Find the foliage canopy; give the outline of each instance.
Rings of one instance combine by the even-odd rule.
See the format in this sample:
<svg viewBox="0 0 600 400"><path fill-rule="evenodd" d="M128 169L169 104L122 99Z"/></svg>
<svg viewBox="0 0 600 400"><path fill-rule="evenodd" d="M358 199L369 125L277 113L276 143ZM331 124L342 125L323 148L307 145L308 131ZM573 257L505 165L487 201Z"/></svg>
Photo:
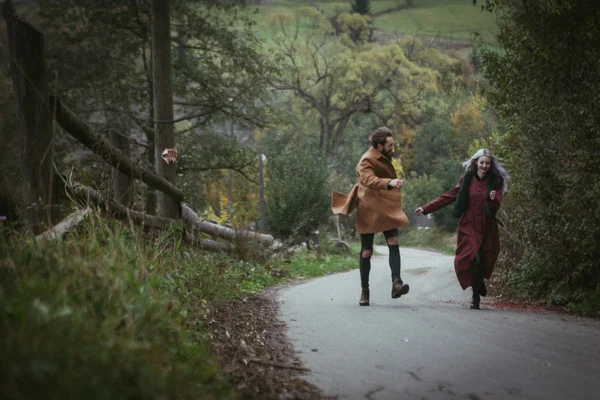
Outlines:
<svg viewBox="0 0 600 400"><path fill-rule="evenodd" d="M399 125L400 121L414 119L419 113L418 105L425 94L437 92L445 79L450 80L456 77L445 76L442 71L455 71L456 62L435 50L412 48L411 57L407 56L401 43L389 42L382 45L354 40L346 33L338 36L332 35L334 29L329 18L314 8L303 8L292 14L273 14L269 24L275 49L283 65L283 74L276 80L275 89L290 91L307 104L308 108L317 114L320 128L319 145L322 153L330 157L335 155L350 121L355 115L366 114L375 115L380 125ZM359 29L357 24L368 25L368 17L340 13L336 20L338 24L347 24L349 31Z"/></svg>
<svg viewBox="0 0 600 400"><path fill-rule="evenodd" d="M484 53L485 73L490 85L487 89L488 98L499 112L509 131L505 144L514 183L510 198L510 216L516 233L528 243L527 252L521 263L521 270L528 270L529 287L525 282L529 296L549 295L550 299L559 303L584 300L586 293L595 292L599 297L600 265L600 208L597 203L600 193L598 159L600 152L600 116L596 110L600 100L600 24L600 3L593 0L575 1L525 1L521 3L488 1L486 5L500 7L504 14L499 41L505 51L501 53L488 52ZM532 270L539 271L541 279L534 286L530 279Z"/></svg>

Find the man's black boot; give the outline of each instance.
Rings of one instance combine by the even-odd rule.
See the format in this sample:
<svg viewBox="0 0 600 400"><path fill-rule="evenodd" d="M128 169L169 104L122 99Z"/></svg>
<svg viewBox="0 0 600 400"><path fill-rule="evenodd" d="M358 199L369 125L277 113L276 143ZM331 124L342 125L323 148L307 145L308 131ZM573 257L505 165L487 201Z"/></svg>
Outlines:
<svg viewBox="0 0 600 400"><path fill-rule="evenodd" d="M363 288L362 291L359 303L360 306L369 306L370 304L370 292L368 288Z"/></svg>
<svg viewBox="0 0 600 400"><path fill-rule="evenodd" d="M400 297L408 293L410 288L408 284L404 284L402 280L400 279L394 279L392 286L391 295L391 297L395 299Z"/></svg>

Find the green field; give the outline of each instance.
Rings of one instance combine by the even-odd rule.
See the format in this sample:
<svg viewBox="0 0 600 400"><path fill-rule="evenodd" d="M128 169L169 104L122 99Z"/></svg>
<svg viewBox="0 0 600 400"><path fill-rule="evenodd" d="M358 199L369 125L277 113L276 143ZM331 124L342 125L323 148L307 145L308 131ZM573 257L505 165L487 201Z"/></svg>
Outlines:
<svg viewBox="0 0 600 400"><path fill-rule="evenodd" d="M479 7L472 6L471 1L467 0L422 0L417 2L415 7L385 14L375 18L375 26L379 29L386 32L394 32L427 36L437 36L448 39L457 40L470 40L473 32L479 32L486 43L495 43L495 36L497 29L495 15L481 10Z"/></svg>
<svg viewBox="0 0 600 400"><path fill-rule="evenodd" d="M371 0L371 10L374 15L374 24L377 29L387 33L410 34L427 37L436 36L445 39L461 41L470 41L473 32L479 32L483 40L489 44L495 44L495 35L497 31L496 16L481 10L480 6L473 6L471 0L415 0L413 6L408 8L396 9L405 5L405 0ZM350 1L345 2L321 0L313 2L306 0L282 0L269 5L251 6L259 11L251 17L257 21L257 35L263 39L269 39L265 28L268 16L275 13L288 13L302 7L308 7L314 4L326 13L332 10L335 4L347 4L350 10Z"/></svg>

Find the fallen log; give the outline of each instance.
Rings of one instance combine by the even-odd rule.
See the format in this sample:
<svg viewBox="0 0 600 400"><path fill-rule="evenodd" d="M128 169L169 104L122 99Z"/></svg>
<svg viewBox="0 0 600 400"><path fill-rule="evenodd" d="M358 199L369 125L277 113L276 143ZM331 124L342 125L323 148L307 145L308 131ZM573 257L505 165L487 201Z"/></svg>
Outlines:
<svg viewBox="0 0 600 400"><path fill-rule="evenodd" d="M228 252L228 253L232 252L232 248L229 244L212 240L210 239L201 239L194 244L196 244L202 248L206 250L213 251L221 251Z"/></svg>
<svg viewBox="0 0 600 400"><path fill-rule="evenodd" d="M194 229L212 236L228 240L233 240L238 236L257 241L265 245L271 245L273 242L273 237L269 235L258 234L253 232L241 231L236 231L232 229L204 221L188 206L182 203L182 220L175 220L157 216L153 216L129 209L111 200L105 200L98 191L78 183L73 183L68 188L72 194L85 202L90 200L95 204L109 208L111 213L116 217L121 219L128 218L132 219L136 223L145 225L153 228L164 229L173 224L180 225L184 222L188 230ZM212 245L215 243L223 244L213 240L205 239L201 239L200 244L204 243L208 247L213 248L218 247L229 252L229 247Z"/></svg>
<svg viewBox="0 0 600 400"><path fill-rule="evenodd" d="M92 202L97 205L107 208L114 217L121 219L130 219L136 223L153 228L164 229L172 225L181 226L182 222L180 221L157 216L150 215L129 209L111 200L106 200L100 193L93 189L78 183L74 183L66 187L74 196L86 203Z"/></svg>
<svg viewBox="0 0 600 400"><path fill-rule="evenodd" d="M66 187L73 196L86 204L91 202L97 205L108 209L112 216L121 219L129 219L138 224L159 229L164 229L173 225L178 226L182 226L182 221L170 219L162 217L149 215L129 209L111 200L104 199L98 191L78 183L74 183ZM218 251L231 252L232 248L229 244L215 241L216 240L205 239L195 240L194 235L186 234L185 239L190 243L210 251Z"/></svg>
<svg viewBox="0 0 600 400"><path fill-rule="evenodd" d="M128 156L115 147L106 139L96 132L83 120L57 99L51 96L49 103L52 107L59 125L72 136L96 154L103 158L108 164L117 169L125 175L135 178L140 179L149 186L164 193L179 203L184 199L183 192L167 180L131 161Z"/></svg>
<svg viewBox="0 0 600 400"><path fill-rule="evenodd" d="M74 212L68 216L56 225L44 232L40 234L36 237L37 240L46 239L53 239L61 237L72 229L85 219L85 217L92 211L88 206L84 209L78 210Z"/></svg>
<svg viewBox="0 0 600 400"><path fill-rule="evenodd" d="M215 240L211 239L199 239L198 241L192 231L186 228L184 232L183 238L185 242L193 246L197 246L206 250L213 251L223 251L229 253L233 250L231 245L223 242L219 242Z"/></svg>
<svg viewBox="0 0 600 400"><path fill-rule="evenodd" d="M181 217L188 229L192 228L208 234L212 236L229 240L233 240L240 237L251 241L255 241L266 246L271 246L274 241L273 236L249 231L239 231L229 228L201 220L199 216L188 206L182 202L181 207Z"/></svg>

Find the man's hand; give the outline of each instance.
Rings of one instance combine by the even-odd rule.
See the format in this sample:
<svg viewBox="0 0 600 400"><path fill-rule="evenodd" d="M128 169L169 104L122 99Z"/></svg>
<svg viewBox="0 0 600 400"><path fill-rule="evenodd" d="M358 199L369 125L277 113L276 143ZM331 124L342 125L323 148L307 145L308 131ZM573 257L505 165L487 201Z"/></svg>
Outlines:
<svg viewBox="0 0 600 400"><path fill-rule="evenodd" d="M402 188L404 181L405 180L399 179L394 179L390 181L388 185L390 188L394 188L398 189Z"/></svg>
<svg viewBox="0 0 600 400"><path fill-rule="evenodd" d="M495 200L496 196L496 191L494 190L493 189L490 193L490 200Z"/></svg>
<svg viewBox="0 0 600 400"><path fill-rule="evenodd" d="M424 211L425 210L421 207L418 207L415 211L416 215L423 215Z"/></svg>

